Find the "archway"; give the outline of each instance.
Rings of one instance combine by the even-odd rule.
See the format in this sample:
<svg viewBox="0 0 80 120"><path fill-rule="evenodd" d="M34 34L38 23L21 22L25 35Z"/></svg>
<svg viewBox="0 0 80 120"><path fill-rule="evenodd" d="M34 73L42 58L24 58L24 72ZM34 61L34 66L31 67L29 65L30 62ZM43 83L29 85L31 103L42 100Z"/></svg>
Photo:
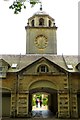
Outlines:
<svg viewBox="0 0 80 120"><path fill-rule="evenodd" d="M78 92L77 97L78 109L78 116L80 119L80 92Z"/></svg>
<svg viewBox="0 0 80 120"><path fill-rule="evenodd" d="M31 84L29 92L29 112L32 112L33 114L33 116L42 117L47 117L56 116L56 114L58 110L58 105L57 94L57 90L53 88L57 87L56 86L55 87L53 83L49 81L44 81L44 80L42 81L38 81L32 84ZM36 103L36 100L38 100L38 103ZM40 103L41 101L41 105Z"/></svg>
<svg viewBox="0 0 80 120"><path fill-rule="evenodd" d="M9 117L10 115L10 111L11 97L11 91L10 90L6 88L2 88L2 117Z"/></svg>

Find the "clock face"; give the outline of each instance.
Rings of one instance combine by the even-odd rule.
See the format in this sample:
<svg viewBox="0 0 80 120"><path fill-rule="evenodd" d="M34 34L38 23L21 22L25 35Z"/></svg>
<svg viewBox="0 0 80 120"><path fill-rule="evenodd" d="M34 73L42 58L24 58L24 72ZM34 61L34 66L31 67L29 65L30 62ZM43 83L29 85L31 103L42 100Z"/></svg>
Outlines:
<svg viewBox="0 0 80 120"><path fill-rule="evenodd" d="M40 48L38 49L43 49L47 47L48 42L46 37L42 35L38 35L40 36L37 36L35 41L36 47Z"/></svg>

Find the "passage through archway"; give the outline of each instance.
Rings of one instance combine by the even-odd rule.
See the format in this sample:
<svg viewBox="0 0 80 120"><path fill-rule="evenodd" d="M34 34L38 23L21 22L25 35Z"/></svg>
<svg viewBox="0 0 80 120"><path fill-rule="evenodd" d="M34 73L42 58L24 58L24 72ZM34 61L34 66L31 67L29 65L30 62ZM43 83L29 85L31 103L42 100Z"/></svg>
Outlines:
<svg viewBox="0 0 80 120"><path fill-rule="evenodd" d="M36 93L32 95L32 111L39 110L48 110L48 94L46 93Z"/></svg>
<svg viewBox="0 0 80 120"><path fill-rule="evenodd" d="M45 117L43 118L48 117L56 116L58 109L58 105L57 94L57 90L55 90L50 88L44 87L46 88L42 87L44 88L39 88L33 89L29 91L29 112L32 112L33 116L36 117Z"/></svg>

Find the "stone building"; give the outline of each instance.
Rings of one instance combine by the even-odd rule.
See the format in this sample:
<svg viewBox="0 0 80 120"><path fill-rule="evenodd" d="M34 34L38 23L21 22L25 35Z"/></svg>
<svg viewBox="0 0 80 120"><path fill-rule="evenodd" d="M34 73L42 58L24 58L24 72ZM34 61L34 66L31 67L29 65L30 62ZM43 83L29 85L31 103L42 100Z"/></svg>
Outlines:
<svg viewBox="0 0 80 120"><path fill-rule="evenodd" d="M78 56L57 55L57 41L56 34L57 28L55 24L55 20L40 8L40 11L37 12L31 17L28 20L27 26L25 27L26 33L26 54L24 55L0 55L0 91L2 91L2 116L21 117L27 117L31 113L33 104L32 103L33 95L39 93L47 94L48 96L48 108L53 114L55 116L59 118L78 118L80 115L80 71L79 73L80 68L80 64L78 61Z"/></svg>

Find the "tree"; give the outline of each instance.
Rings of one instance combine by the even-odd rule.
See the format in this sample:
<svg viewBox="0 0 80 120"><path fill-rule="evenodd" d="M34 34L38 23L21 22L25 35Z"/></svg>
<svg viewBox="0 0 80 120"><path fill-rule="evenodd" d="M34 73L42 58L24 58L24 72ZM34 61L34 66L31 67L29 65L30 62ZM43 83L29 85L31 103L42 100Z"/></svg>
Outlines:
<svg viewBox="0 0 80 120"><path fill-rule="evenodd" d="M37 4L42 2L39 1L41 0L15 0L12 5L9 6L9 9L13 9L14 10L14 14L19 14L17 13L21 12L22 8L26 9L26 7L25 2L29 2L32 8L33 7Z"/></svg>

